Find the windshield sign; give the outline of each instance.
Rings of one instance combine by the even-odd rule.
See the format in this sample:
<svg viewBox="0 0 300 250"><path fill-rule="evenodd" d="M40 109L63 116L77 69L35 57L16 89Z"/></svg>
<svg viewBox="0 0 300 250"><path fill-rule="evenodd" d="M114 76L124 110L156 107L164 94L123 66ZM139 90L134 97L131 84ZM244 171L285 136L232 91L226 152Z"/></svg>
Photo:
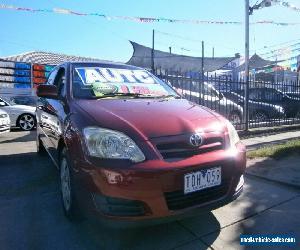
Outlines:
<svg viewBox="0 0 300 250"><path fill-rule="evenodd" d="M150 73L144 70L136 70L122 69L112 68L90 67L83 67L79 68L74 68L80 79L81 88L90 88L93 92L95 96L100 96L112 93L122 93L124 94L131 93L147 95L167 95L169 94L168 90L163 87Z"/></svg>

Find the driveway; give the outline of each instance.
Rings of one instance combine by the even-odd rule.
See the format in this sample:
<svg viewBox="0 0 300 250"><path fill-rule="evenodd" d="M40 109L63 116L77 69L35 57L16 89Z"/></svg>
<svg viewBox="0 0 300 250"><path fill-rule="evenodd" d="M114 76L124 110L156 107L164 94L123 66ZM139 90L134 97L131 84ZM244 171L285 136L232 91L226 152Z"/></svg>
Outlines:
<svg viewBox="0 0 300 250"><path fill-rule="evenodd" d="M251 176L246 176L246 182L244 191L241 197L232 203L219 209L187 219L166 224L142 228L120 229L109 229L89 221L72 224L64 216L61 206L58 185L58 175L57 171L47 156L42 157L37 155L35 149L35 132L24 132L14 131L10 133L0 135L0 243L1 249L9 250L18 249L59 249L152 249L246 249L239 245L239 234L293 233L299 243L300 237L300 190L294 188Z"/></svg>

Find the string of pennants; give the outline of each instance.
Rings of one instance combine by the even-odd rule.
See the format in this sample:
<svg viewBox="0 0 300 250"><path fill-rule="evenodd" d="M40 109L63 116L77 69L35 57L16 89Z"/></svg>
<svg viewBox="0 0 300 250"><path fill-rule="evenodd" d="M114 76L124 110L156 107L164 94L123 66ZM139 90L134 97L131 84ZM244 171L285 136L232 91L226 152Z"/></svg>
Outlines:
<svg viewBox="0 0 300 250"><path fill-rule="evenodd" d="M28 63L18 62L0 61L0 89L26 89L35 88L39 84L45 83L50 71L52 70L54 66L50 65L32 64Z"/></svg>
<svg viewBox="0 0 300 250"><path fill-rule="evenodd" d="M159 17L161 18L149 17L143 17L121 16L113 16L107 15L100 13L95 12L91 13L87 13L75 11L70 9L61 8L45 9L38 9L25 7L21 7L10 5L0 4L0 9L4 9L18 11L37 13L52 13L68 15L85 16L94 16L106 19L107 20L124 20L137 22L142 23L172 23L193 24L197 24L201 25L205 24L224 25L242 25L244 22L236 21L222 21L210 20L188 19L175 19L167 18ZM251 22L252 25L263 24L267 24L281 26L291 26L300 25L300 22L278 22L270 20L261 20L259 21ZM291 8L296 8L290 4Z"/></svg>

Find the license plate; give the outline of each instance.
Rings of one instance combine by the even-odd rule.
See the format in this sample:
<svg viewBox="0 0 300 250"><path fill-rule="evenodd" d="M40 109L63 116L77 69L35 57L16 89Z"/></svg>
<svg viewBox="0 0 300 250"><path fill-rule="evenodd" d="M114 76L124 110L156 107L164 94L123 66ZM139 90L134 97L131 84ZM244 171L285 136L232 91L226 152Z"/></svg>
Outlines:
<svg viewBox="0 0 300 250"><path fill-rule="evenodd" d="M187 174L184 175L184 193L187 194L193 192L194 192L205 189L211 187L217 186L221 184L221 167L216 167L214 168L206 169L199 171Z"/></svg>

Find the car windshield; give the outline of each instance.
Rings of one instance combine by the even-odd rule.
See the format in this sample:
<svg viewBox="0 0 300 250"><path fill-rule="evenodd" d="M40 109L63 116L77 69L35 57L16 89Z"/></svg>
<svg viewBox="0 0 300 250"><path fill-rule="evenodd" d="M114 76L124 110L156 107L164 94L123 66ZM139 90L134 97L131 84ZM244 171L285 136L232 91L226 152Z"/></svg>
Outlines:
<svg viewBox="0 0 300 250"><path fill-rule="evenodd" d="M179 95L170 87L165 83L147 71L142 69L138 69L94 66L84 66L82 67L73 67L73 74L72 84L73 96L76 98L90 99L111 98L120 98L124 97L137 98L179 98Z"/></svg>
<svg viewBox="0 0 300 250"><path fill-rule="evenodd" d="M0 101L3 101L9 104L10 105L15 105L15 103L14 102L10 100L5 97L0 97Z"/></svg>

